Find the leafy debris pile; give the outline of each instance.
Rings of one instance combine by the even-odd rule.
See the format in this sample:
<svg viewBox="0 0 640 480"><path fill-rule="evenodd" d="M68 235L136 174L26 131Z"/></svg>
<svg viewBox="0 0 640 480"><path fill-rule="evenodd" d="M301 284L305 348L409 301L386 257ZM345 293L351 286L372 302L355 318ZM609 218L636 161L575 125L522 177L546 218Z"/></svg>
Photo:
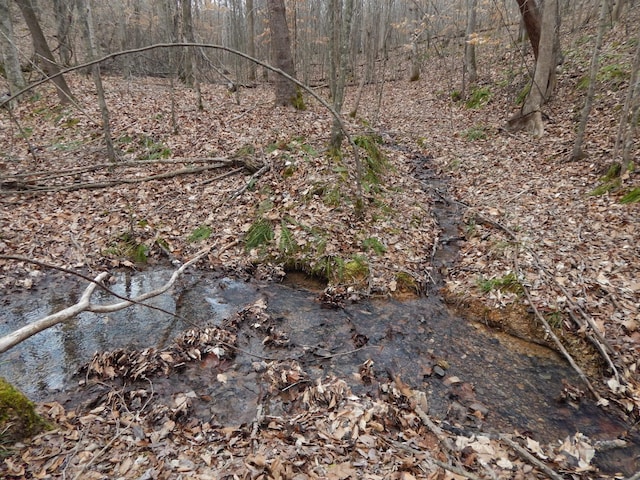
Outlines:
<svg viewBox="0 0 640 480"><path fill-rule="evenodd" d="M183 476L196 479L250 478L278 479L415 478L527 478L556 472L572 473L575 478L590 478L595 468L590 464L596 451L587 438L578 434L557 445L544 447L527 437L466 435L447 425L436 425L428 416L428 403L424 392L411 389L400 381L381 384L378 398L360 397L353 394L343 380L332 377L320 379L312 384L299 381L306 376L295 362L272 363L263 373L269 395L257 408L254 422L235 426L200 420L190 414L191 402L198 395L192 391L175 393L167 405L154 398L152 382L113 389L88 411L79 409L66 411L59 403L45 403L40 406L41 414L56 424L56 430L39 435L25 445L16 445L17 453L6 459L0 469L5 478L137 478L162 479ZM283 403L283 415L270 415L267 408L277 402Z"/></svg>

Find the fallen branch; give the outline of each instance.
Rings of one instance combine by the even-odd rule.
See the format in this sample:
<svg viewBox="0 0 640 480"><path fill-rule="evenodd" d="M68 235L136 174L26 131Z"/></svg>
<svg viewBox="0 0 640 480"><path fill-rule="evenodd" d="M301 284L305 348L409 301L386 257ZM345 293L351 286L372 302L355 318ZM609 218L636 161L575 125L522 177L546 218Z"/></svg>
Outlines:
<svg viewBox="0 0 640 480"><path fill-rule="evenodd" d="M63 177L75 175L108 169L112 170L124 167L137 167L143 165L170 164L182 164L205 163L218 162L232 164L235 160L224 157L215 157L207 158L195 157L193 158L178 158L150 160L138 160L110 163L97 164L89 166L71 168L64 170L57 170L53 172L47 170L32 172L16 173L3 178L3 180L9 180L29 178L33 180L33 177L44 176L43 179L47 179Z"/></svg>
<svg viewBox="0 0 640 480"><path fill-rule="evenodd" d="M536 307L526 285L522 284L522 287L530 307L533 309L535 317L541 322L545 331L551 338L558 349L576 372L596 399L600 400L601 398L589 380L559 339L552 330L548 322ZM479 222L495 227L502 231L518 246L519 242L516 234L508 228L501 224L477 213L475 215ZM619 378L617 370L607 352L607 345L602 344L599 340L592 335L586 335L589 339L596 347L612 369L618 380ZM533 250L527 247L522 247L533 256L540 271L549 276L551 276L544 268L541 264L538 256ZM471 208L471 206L461 201L453 200L467 208ZM516 256L514 260L516 271L519 271L516 251ZM593 329L595 325L589 322Z"/></svg>
<svg viewBox="0 0 640 480"><path fill-rule="evenodd" d="M521 285L529 304L532 309L536 318L541 322L547 335L549 335L558 349L567 360L571 366L578 374L581 379L597 400L601 398L589 380L580 367L576 363L571 355L566 349L558 337L553 331L547 320L543 316L535 305L528 289L526 285L522 284ZM519 275L521 273L517 259L517 250L514 260L514 268Z"/></svg>
<svg viewBox="0 0 640 480"><path fill-rule="evenodd" d="M550 478L554 480L562 480L565 478L556 472L543 462L538 459L532 455L517 443L510 438L509 436L505 435L500 435L499 437L501 441L502 441L508 445L522 458L528 462L541 470Z"/></svg>
<svg viewBox="0 0 640 480"><path fill-rule="evenodd" d="M67 320L86 310L90 304L90 298L99 283L108 276L108 272L103 272L94 278L92 283L88 286L83 293L78 303L30 324L15 331L1 338L0 339L0 353L3 353L19 343L32 336L57 324Z"/></svg>
<svg viewBox="0 0 640 480"><path fill-rule="evenodd" d="M193 186L201 186L209 184L240 172L240 171L244 170L245 167L242 167L235 169L210 179L205 180L197 183Z"/></svg>
<svg viewBox="0 0 640 480"><path fill-rule="evenodd" d="M194 174L213 169L228 167L227 163L194 168L187 168L141 178L130 179L121 179L102 182L95 182L79 183L68 185L62 185L53 187L43 186L30 187L28 183L21 184L22 188L18 189L23 193L42 193L66 191L71 191L106 188L123 184L134 184L157 180L165 179L183 175ZM14 194L15 190L5 191L0 190L0 194Z"/></svg>
<svg viewBox="0 0 640 480"><path fill-rule="evenodd" d="M147 306L141 302L166 292L176 281L186 268L200 260L211 250L211 246L200 252L191 260L173 272L172 276L163 286L132 299L126 299L121 302L104 305L97 305L90 302L91 297L95 289L100 286L120 298L121 296L102 286L100 282L110 274L104 272L95 277L87 287L77 303L54 314L48 316L23 327L5 336L0 339L0 353L3 353L30 337L60 323L70 319L84 311L96 313L108 313L123 309L133 304L139 304Z"/></svg>
<svg viewBox="0 0 640 480"><path fill-rule="evenodd" d="M214 208L214 211L221 207L227 203L240 195L250 187L256 179L268 171L271 167L267 164L265 164L257 171L252 175L243 187L237 190L226 198L225 200Z"/></svg>

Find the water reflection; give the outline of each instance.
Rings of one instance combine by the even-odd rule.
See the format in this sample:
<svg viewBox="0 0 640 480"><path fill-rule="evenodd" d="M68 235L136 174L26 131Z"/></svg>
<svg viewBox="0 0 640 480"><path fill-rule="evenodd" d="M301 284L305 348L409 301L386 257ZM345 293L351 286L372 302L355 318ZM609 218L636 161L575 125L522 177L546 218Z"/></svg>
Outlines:
<svg viewBox="0 0 640 480"><path fill-rule="evenodd" d="M575 373L553 352L484 330L450 314L437 298L424 298L400 302L391 300L361 302L338 310L324 309L316 300L316 292L285 285L264 285L218 278L211 274L191 273L175 289L146 302L187 318L188 324L165 313L135 305L125 310L104 315L86 313L28 339L0 357L0 373L34 400L51 399L55 392L78 383L70 376L96 352L124 348L164 347L181 331L194 325L218 324L248 304L262 298L266 301L270 315L291 340L287 348L269 348L262 345L262 336L246 325L239 331L239 345L243 349L230 364L196 366L179 375L157 381L163 383L167 391L193 391L213 401L196 406L200 415L221 421L242 422L254 416L261 386L251 364L257 359L245 351L273 358L296 359L311 376L337 375L348 381L357 394L376 395L377 384L364 385L356 376L362 362L373 359L375 376L381 382L397 376L410 385L428 392L431 415L452 425L469 425L469 405L481 413L471 426L508 432L529 432L539 439L552 440L580 431L596 437L605 431L608 437L624 428L586 400L575 406L557 402L565 383L581 385ZM0 335L73 304L86 286L75 280L57 277L34 292L7 295L2 300L5 307L0 325ZM143 273L120 273L111 288L119 294L134 297L165 284L172 271L154 270ZM95 292L94 303L110 303L118 300L103 292ZM214 379L223 368L230 380L223 386Z"/></svg>

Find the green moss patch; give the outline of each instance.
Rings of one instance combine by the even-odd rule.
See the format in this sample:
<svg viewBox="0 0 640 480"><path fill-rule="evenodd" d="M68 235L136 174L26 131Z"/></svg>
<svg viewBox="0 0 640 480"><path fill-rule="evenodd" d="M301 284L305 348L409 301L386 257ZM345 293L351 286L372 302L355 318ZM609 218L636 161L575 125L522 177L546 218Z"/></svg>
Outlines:
<svg viewBox="0 0 640 480"><path fill-rule="evenodd" d="M5 445L17 442L34 435L48 428L48 424L35 412L34 404L23 394L4 379L0 377L0 442Z"/></svg>

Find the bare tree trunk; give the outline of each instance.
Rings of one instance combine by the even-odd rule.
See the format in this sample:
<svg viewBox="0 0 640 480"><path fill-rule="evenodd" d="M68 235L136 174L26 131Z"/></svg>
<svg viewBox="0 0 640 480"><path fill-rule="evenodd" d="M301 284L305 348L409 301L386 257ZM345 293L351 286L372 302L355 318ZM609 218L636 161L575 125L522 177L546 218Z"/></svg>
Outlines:
<svg viewBox="0 0 640 480"><path fill-rule="evenodd" d="M247 19L247 52L249 56L256 58L255 37L255 15L254 0L247 0L245 5L247 12L246 11ZM251 83L256 81L256 67L255 63L251 62L249 64L249 72L248 79Z"/></svg>
<svg viewBox="0 0 640 480"><path fill-rule="evenodd" d="M581 119L578 127L575 141L571 157L571 160L578 160L584 158L585 154L582 148L585 132L595 93L595 85L597 81L597 74L599 67L599 57L604 34L607 24L608 0L601 0L601 6L599 20L599 27L590 66L589 75L589 83L584 106L581 113Z"/></svg>
<svg viewBox="0 0 640 480"><path fill-rule="evenodd" d="M177 11L177 19L180 41L189 42L193 43L195 39L193 29L193 23L191 5L191 0L180 0L180 4ZM194 77L195 73L193 69L194 64L193 59L193 49L186 46L183 50L183 56L180 63L179 70L179 77L187 86L192 87L196 84Z"/></svg>
<svg viewBox="0 0 640 480"><path fill-rule="evenodd" d="M620 19L621 14L625 4L625 0L617 0L615 7L612 14L612 19L615 23L616 22Z"/></svg>
<svg viewBox="0 0 640 480"><path fill-rule="evenodd" d="M294 66L291 51L291 45L286 16L286 12L284 0L267 0L268 7L271 38L271 48L273 60L275 66L289 75L294 77ZM297 90L294 84L284 77L277 75L275 79L275 92L276 96L275 103L278 105L292 105L296 102Z"/></svg>
<svg viewBox="0 0 640 480"><path fill-rule="evenodd" d="M633 62L630 81L620 121L614 149L614 162L617 158L622 144L623 153L622 156L621 174L631 168L631 148L633 144L638 123L638 115L640 111L640 43L639 40Z"/></svg>
<svg viewBox="0 0 640 480"><path fill-rule="evenodd" d="M467 0L467 22L465 46L463 84L462 91L463 97L466 93L466 83L472 85L477 83L476 51L475 53L476 38L474 38L474 34L476 26L476 22L477 0Z"/></svg>
<svg viewBox="0 0 640 480"><path fill-rule="evenodd" d="M103 126L103 131L108 157L111 162L116 162L117 158L113 144L110 123L109 113L105 98L102 82L99 64L95 64L91 68L93 78L96 88ZM91 0L77 0L80 16L83 20L83 28L88 49L89 55L89 61L92 61L99 57L97 49L95 36L93 28L93 24L91 4Z"/></svg>
<svg viewBox="0 0 640 480"><path fill-rule="evenodd" d="M69 66L71 63L73 52L70 35L70 32L73 19L73 11L74 3L66 0L53 0L54 12L56 20L58 47L58 55L63 66Z"/></svg>
<svg viewBox="0 0 640 480"><path fill-rule="evenodd" d="M632 157L631 152L638 127L638 123L640 120L640 94L638 91L638 87L636 84L636 93L633 108L633 114L630 120L630 126L626 133L625 138L622 163L620 171L625 172L632 169L631 168Z"/></svg>
<svg viewBox="0 0 640 480"><path fill-rule="evenodd" d="M330 80L331 88L333 96L333 105L335 110L340 114L343 104L348 62L348 50L350 43L351 24L353 13L353 0L345 0L344 9L340 0L333 0L332 5L336 8L334 22L332 26L332 37L335 44L332 53L337 58L332 58L331 65L335 64L333 76ZM344 136L340 124L334 119L332 130L330 146L335 150L339 150Z"/></svg>
<svg viewBox="0 0 640 480"><path fill-rule="evenodd" d="M42 30L31 2L31 0L16 0L30 32L35 52L42 59L44 70L49 77L57 74L61 71L56 63ZM62 75L59 75L52 80L56 86L61 104L66 104L70 102L72 98L71 91Z"/></svg>
<svg viewBox="0 0 640 480"><path fill-rule="evenodd" d="M7 0L0 0L0 47L2 54L2 59L6 75L9 85L9 90L12 95L23 89L26 85L24 77L22 73L18 51L16 47L9 7Z"/></svg>
<svg viewBox="0 0 640 480"><path fill-rule="evenodd" d="M422 16L419 6L417 4L410 7L410 12L411 10L414 26L414 30L411 36L411 71L409 80L413 82L419 80L421 71L420 72L421 62L419 48L419 41L423 31L421 24Z"/></svg>
<svg viewBox="0 0 640 480"><path fill-rule="evenodd" d="M533 50L534 56L537 60L539 51L539 47L541 32L541 17L540 12L535 0L517 0L518 5L521 13L525 28Z"/></svg>
<svg viewBox="0 0 640 480"><path fill-rule="evenodd" d="M541 108L550 98L555 87L555 70L557 62L559 41L556 37L558 36L558 5L557 0L546 0L543 12L538 56L536 62L535 71L530 90L521 112L508 121L507 130L527 130L537 137L541 137L544 133L544 127L542 121Z"/></svg>

